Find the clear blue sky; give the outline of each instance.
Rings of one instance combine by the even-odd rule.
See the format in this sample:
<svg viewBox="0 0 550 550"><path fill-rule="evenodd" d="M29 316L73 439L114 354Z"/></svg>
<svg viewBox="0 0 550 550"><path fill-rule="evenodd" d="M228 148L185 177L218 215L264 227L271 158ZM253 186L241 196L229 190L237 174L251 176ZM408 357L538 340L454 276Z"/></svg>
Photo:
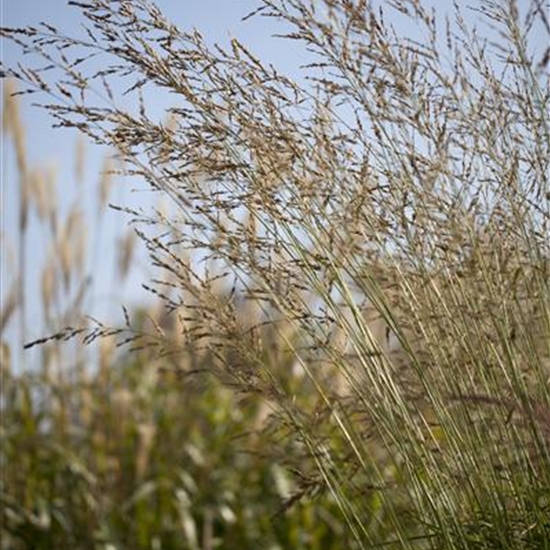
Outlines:
<svg viewBox="0 0 550 550"><path fill-rule="evenodd" d="M300 57L296 45L270 36L281 29L264 18L254 18L244 23L240 20L258 5L256 0L157 0L156 4L175 24L186 30L196 27L201 31L209 43L218 42L228 44L231 37L238 37L264 60L273 63L281 70L297 76ZM63 212L67 213L76 201L93 206L96 196L100 169L105 152L96 146L86 145L86 167L83 186L75 181L73 166L77 132L66 129L52 129L52 119L42 110L31 106L32 100L38 100L37 96L22 96L21 103L30 160L33 165L54 165L57 169L58 194ZM84 310L99 319L120 317L120 304L142 301L146 296L139 283L148 281L148 274L135 271L122 289L116 278L115 236L126 231L126 219L118 213L106 212L100 234L88 234L88 245L93 252L87 269L94 281ZM78 36L83 18L78 8L69 6L67 0L4 0L1 6L2 26L19 27L34 25L44 21L70 34ZM44 328L39 324L28 322L40 313L40 294L35 290L40 288L40 277L48 239L41 235L37 225L29 227L31 251L27 260L28 329L27 340L43 336ZM2 175L1 228L6 242L16 245L17 225L18 181L12 147L2 139ZM142 183L124 181L117 184L109 200L114 203L124 205L149 204L153 202L146 192L135 192L135 188L145 189ZM8 41L1 40L2 58L7 66L26 61L19 49ZM1 267L2 297L7 291L15 271L8 261L7 246L5 246ZM17 324L13 323L7 336L10 340L19 341ZM145 268L147 264L144 257L141 263Z"/></svg>
<svg viewBox="0 0 550 550"><path fill-rule="evenodd" d="M273 21L258 17L241 23L241 18L258 6L257 0L157 0L156 4L175 24L184 29L199 28L209 42L228 43L233 36L243 41L258 57L275 65L282 71L299 78L298 66L306 60L301 44L273 38L271 34L282 31ZM73 173L72 160L74 156L75 132L67 130L52 130L50 118L41 110L30 107L31 100L23 100L23 111L31 160L36 163L53 162L59 166L58 191L66 211L80 197ZM125 289L121 289L113 280L114 235L124 227L125 219L117 213L109 213L94 261L88 268L95 281L86 310L92 314L103 318L115 311L117 303L137 301L145 295L140 290L140 282L148 279L147 274L133 275ZM67 6L67 0L2 0L2 26L21 27L45 21L71 34L78 34L81 17L79 8ZM17 179L10 147L5 147L3 142L2 148L2 232L9 237L16 235ZM91 204L97 193L98 172L104 152L95 147L88 146L84 186L86 203ZM135 185L125 182L116 188L111 200L119 204L132 204L148 195L130 192ZM38 235L36 251L29 260L29 285L35 288L44 251ZM22 60L19 49L4 39L1 43L3 60L8 66ZM425 4L437 7L439 13L452 7L451 0L431 0ZM4 257L2 263L2 282L7 283L12 275ZM41 326L31 326L28 338L42 337ZM396 28L406 33L409 29L400 28L400 20L396 18ZM520 7L528 7L528 0L519 0ZM544 35L541 34L540 50L544 49ZM469 14L470 22L475 21L478 16ZM90 235L88 240L93 241L94 235Z"/></svg>

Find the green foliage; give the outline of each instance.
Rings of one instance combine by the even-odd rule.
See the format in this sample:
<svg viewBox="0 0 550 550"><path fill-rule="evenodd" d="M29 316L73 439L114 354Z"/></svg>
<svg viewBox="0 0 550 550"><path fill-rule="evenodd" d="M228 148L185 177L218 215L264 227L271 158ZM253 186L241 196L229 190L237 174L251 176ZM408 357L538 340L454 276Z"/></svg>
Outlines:
<svg viewBox="0 0 550 550"><path fill-rule="evenodd" d="M2 506L3 548L49 549L54 548L202 549L215 548L341 548L347 538L331 498L299 503L288 510L285 504L296 489L296 483L281 463L265 458L269 443L258 430L259 401L239 407L235 395L210 377L199 384L158 375L147 361L125 361L103 372L70 382L54 381L42 375L5 375L2 387Z"/></svg>

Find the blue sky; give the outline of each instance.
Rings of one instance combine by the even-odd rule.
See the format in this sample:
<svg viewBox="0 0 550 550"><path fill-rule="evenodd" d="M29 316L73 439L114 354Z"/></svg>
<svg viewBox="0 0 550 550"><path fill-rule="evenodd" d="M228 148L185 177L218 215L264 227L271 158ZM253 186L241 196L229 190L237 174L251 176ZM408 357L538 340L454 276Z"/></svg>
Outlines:
<svg viewBox="0 0 550 550"><path fill-rule="evenodd" d="M272 32L280 31L264 19L255 18L246 22L240 20L258 5L255 0L160 0L155 3L179 27L187 30L199 28L209 43L220 42L227 45L232 37L237 37L250 46L262 59L274 63L283 71L296 74L299 60L293 45L271 37ZM67 213L75 203L81 202L89 207L95 201L100 168L106 152L91 144L86 145L85 177L82 184L76 183L73 168L77 136L74 130L52 129L52 119L42 110L31 106L31 97L22 96L21 104L29 154L32 164L55 166L57 173L57 195L61 201L61 210ZM93 285L84 308L86 312L101 319L120 317L120 304L138 302L146 297L139 284L148 279L148 274L134 271L122 289L116 277L115 258L115 235L126 232L126 219L120 214L108 211L104 217L100 234L89 235L88 243L93 252L87 269L92 277ZM2 3L2 26L19 27L34 25L44 21L72 35L78 35L82 19L79 8L67 6L67 0L8 0ZM2 139L2 232L14 246L17 233L17 213L18 181L12 147ZM31 249L27 262L28 267L27 284L29 298L37 293L47 242L37 226L28 228ZM142 184L137 182L118 181L110 198L111 202L122 205L152 204ZM17 48L4 39L1 43L3 61L8 65L26 61ZM2 264L2 295L6 293L14 272L5 255ZM28 329L27 340L43 336L43 327L33 323ZM9 338L18 341L17 325L13 324ZM39 296L29 300L29 309L38 308ZM27 312L27 318L37 318L32 310ZM145 257L139 261L147 272Z"/></svg>
<svg viewBox="0 0 550 550"><path fill-rule="evenodd" d="M233 36L243 41L261 60L273 63L283 72L299 78L299 65L306 60L301 44L272 37L273 33L282 31L273 21L262 18L254 18L245 22L240 19L258 6L257 0L157 0L156 4L175 24L184 29L199 28L209 43L218 42L226 45ZM86 146L86 166L84 182L80 187L75 181L73 167L76 133L69 130L52 130L50 117L40 109L32 108L30 99L22 99L22 105L30 156L32 163L54 163L58 168L58 195L66 212L77 201L82 201L84 205L92 204L97 193L98 172L105 152L94 146ZM91 314L100 318L111 317L120 310L120 303L137 302L146 295L140 289L140 282L148 279L148 273L134 273L124 288L114 278L113 254L115 246L114 236L124 230L126 221L120 214L110 212L106 217L100 239L95 245L96 250L87 269L93 277L94 284L84 309ZM2 5L2 26L21 27L45 21L71 34L78 34L82 19L79 8L67 6L67 0L3 0ZM17 179L11 147L2 142L2 231L8 238L16 236ZM129 205L149 200L147 193L133 193L132 189L143 185L125 181L116 186L110 201L120 204ZM36 285L42 260L45 254L44 243L36 233L31 233L37 244L29 260L29 288ZM19 50L6 41L2 41L2 59L8 66L22 60ZM439 14L453 6L451 0L430 0L426 5L436 6ZM14 274L3 257L1 275L4 288ZM29 328L28 338L41 337L43 329L37 324ZM396 29L405 33L411 30L400 26L400 19L395 17ZM477 15L466 12L469 22L476 22ZM520 0L520 7L526 7L529 0ZM544 35L541 34L540 50L544 47ZM89 235L90 242L98 235Z"/></svg>

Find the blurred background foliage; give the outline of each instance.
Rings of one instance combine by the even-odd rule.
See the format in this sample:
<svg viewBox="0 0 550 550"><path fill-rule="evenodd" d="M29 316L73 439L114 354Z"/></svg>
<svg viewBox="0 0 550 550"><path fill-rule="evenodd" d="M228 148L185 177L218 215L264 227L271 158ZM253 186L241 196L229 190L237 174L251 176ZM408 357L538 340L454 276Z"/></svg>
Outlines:
<svg viewBox="0 0 550 550"><path fill-rule="evenodd" d="M20 358L27 330L12 330L26 316L40 333L77 322L83 315L82 306L90 287L84 267L95 249L84 242L86 226L94 239L101 232L102 214L96 217L91 228L83 213L73 209L64 215L55 203L55 176L48 167L30 168L25 145L25 129L13 83L7 82L3 109L5 146L13 146L20 194L5 197L9 207L19 211L19 232L11 246L4 234L3 249L13 249L10 283L5 276L2 287L1 430L1 505L2 549L96 548L106 549L320 548L353 547L332 498L326 494L301 503L300 479L290 472L283 444L274 449L268 407L260 397L244 397L225 387L208 372L213 358L202 352L177 353L177 371L170 366L174 359L163 360L147 349L139 353L121 352L113 340L104 339L89 348L78 342L52 342ZM121 283L128 274L134 257L133 231L121 233L117 238L117 276ZM26 284L18 269L25 268L36 244L27 234L32 224L45 239L49 254L41 267L34 256L28 272L40 275ZM107 155L97 189L99 209L105 210L115 162ZM133 312L132 323L140 327L160 314L158 305L151 303ZM83 165L83 143L76 143L75 166ZM183 377L181 372L195 372L195 376Z"/></svg>

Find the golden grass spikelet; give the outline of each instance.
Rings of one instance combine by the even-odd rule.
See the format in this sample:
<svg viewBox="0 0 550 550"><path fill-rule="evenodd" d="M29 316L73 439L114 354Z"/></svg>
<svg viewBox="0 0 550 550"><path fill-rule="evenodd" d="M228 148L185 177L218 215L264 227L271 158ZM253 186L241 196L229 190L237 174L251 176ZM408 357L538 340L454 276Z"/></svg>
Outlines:
<svg viewBox="0 0 550 550"><path fill-rule="evenodd" d="M149 464L151 449L153 445L157 431L155 425L151 423L143 423L143 422L138 425L138 444L136 453L136 474L139 480L143 478L147 470Z"/></svg>
<svg viewBox="0 0 550 550"><path fill-rule="evenodd" d="M118 251L118 274L122 282L128 275L131 266L136 244L136 235L134 230L131 228L127 230L126 234L119 238L117 247Z"/></svg>
<svg viewBox="0 0 550 550"><path fill-rule="evenodd" d="M113 181L113 172L115 168L115 162L111 155L104 159L102 168L100 173L99 188L99 208L105 207L108 202L111 189Z"/></svg>
<svg viewBox="0 0 550 550"><path fill-rule="evenodd" d="M2 334L4 330L8 325L9 321L16 311L18 306L19 290L18 283L14 282L7 293L7 294L2 296L2 306L0 314L0 334Z"/></svg>
<svg viewBox="0 0 550 550"><path fill-rule="evenodd" d="M115 352L115 345L116 343L113 338L103 338L99 340L99 366L100 378L103 383L107 384L109 378L110 366L113 364Z"/></svg>
<svg viewBox="0 0 550 550"><path fill-rule="evenodd" d="M75 150L74 175L76 182L80 184L83 182L85 166L86 148L86 143L81 133L77 135Z"/></svg>
<svg viewBox="0 0 550 550"><path fill-rule="evenodd" d="M77 220L73 235L73 248L74 266L80 278L82 278L85 272L86 265L85 264L87 256L87 247L88 235L87 226L85 222L84 214L80 211Z"/></svg>
<svg viewBox="0 0 550 550"><path fill-rule="evenodd" d="M9 345L6 341L2 340L0 342L0 377L5 380L4 376L9 376L12 372L12 365L11 350Z"/></svg>
<svg viewBox="0 0 550 550"><path fill-rule="evenodd" d="M65 374L62 369L63 361L63 354L58 343L54 342L51 342L44 345L42 349L43 357L43 371L46 378L53 383L61 382Z"/></svg>
<svg viewBox="0 0 550 550"><path fill-rule="evenodd" d="M45 220L47 214L46 209L46 201L45 178L43 170L39 168L33 168L30 173L29 178L29 188L30 190L29 195L41 222Z"/></svg>
<svg viewBox="0 0 550 550"><path fill-rule="evenodd" d="M46 167L36 166L29 172L26 185L28 202L29 206L33 206L36 210L38 218L41 223L49 223L52 230L55 233L57 223L55 219L56 215L56 169L55 165L51 164Z"/></svg>
<svg viewBox="0 0 550 550"><path fill-rule="evenodd" d="M57 294L58 289L57 285L58 281L57 276L56 262L55 257L52 256L53 250L51 248L45 264L42 270L41 277L41 284L42 304L45 317L47 320L51 318L52 312L51 308Z"/></svg>
<svg viewBox="0 0 550 550"><path fill-rule="evenodd" d="M27 171L27 160L25 144L25 130L21 118L18 97L13 96L17 91L15 82L12 78L5 81L4 88L3 123L3 132L7 133L14 141L17 159L17 167L23 181Z"/></svg>
<svg viewBox="0 0 550 550"><path fill-rule="evenodd" d="M86 255L86 230L84 222L84 215L79 206L75 205L69 212L58 238L58 249L62 275L65 287L68 287L72 279L73 271L82 274L84 268L84 262Z"/></svg>
<svg viewBox="0 0 550 550"><path fill-rule="evenodd" d="M4 103L3 106L2 131L11 136L14 128L17 123L19 105L16 97L12 96L16 91L16 84L14 79L6 79L3 84Z"/></svg>
<svg viewBox="0 0 550 550"><path fill-rule="evenodd" d="M69 233L67 231L67 226L64 226L59 237L58 242L59 259L63 281L65 288L68 288L70 282L72 263L72 248L73 248Z"/></svg>
<svg viewBox="0 0 550 550"><path fill-rule="evenodd" d="M58 214L57 207L58 203L57 196L57 168L55 164L51 163L46 170L44 182L45 187L44 200L44 210L47 214L52 232L56 234L58 230Z"/></svg>

